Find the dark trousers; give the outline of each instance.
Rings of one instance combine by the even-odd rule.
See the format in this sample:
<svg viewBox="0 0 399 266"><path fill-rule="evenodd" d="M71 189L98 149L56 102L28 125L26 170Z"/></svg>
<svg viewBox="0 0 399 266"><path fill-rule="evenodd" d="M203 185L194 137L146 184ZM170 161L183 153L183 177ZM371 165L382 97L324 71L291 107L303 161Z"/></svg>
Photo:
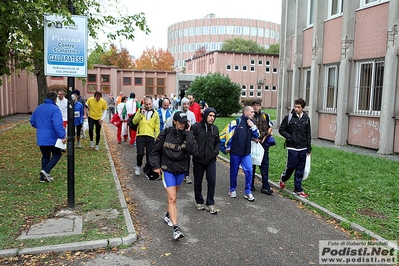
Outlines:
<svg viewBox="0 0 399 266"><path fill-rule="evenodd" d="M109 107L108 110L109 121L110 121L112 117L115 113L115 107Z"/></svg>
<svg viewBox="0 0 399 266"><path fill-rule="evenodd" d="M287 152L288 152L287 163L286 168L281 178L283 182L286 182L291 176L295 170L294 190L298 192L299 192L303 191L302 184L302 182L304 171L306 161L307 151L306 149L304 150L299 151L293 150L288 149Z"/></svg>
<svg viewBox="0 0 399 266"><path fill-rule="evenodd" d="M269 146L268 144L264 142L262 145L264 149L264 155L260 166L259 167L261 173L262 179L262 188L265 189L270 190L270 186L268 181L269 173ZM256 169L256 165L253 165L252 180L252 186L254 186L255 176Z"/></svg>
<svg viewBox="0 0 399 266"><path fill-rule="evenodd" d="M137 156L137 166L142 166L143 161L144 153L145 152L147 163L149 160L149 156L152 150L152 149L154 142L154 138L149 136L137 136L136 140Z"/></svg>
<svg viewBox="0 0 399 266"><path fill-rule="evenodd" d="M202 184L204 172L206 172L207 187L207 191L206 206L214 205L214 198L216 183L216 161L208 164L204 164L193 162L194 170L193 168L194 180L194 186L195 200L197 204L204 204L204 199L202 195Z"/></svg>
<svg viewBox="0 0 399 266"><path fill-rule="evenodd" d="M41 154L42 152L42 157L41 162L42 168L46 173L50 174L50 171L53 169L60 159L62 155L61 149L54 146L40 146Z"/></svg>
<svg viewBox="0 0 399 266"><path fill-rule="evenodd" d="M100 140L101 125L99 124L99 120L95 120L90 117L88 117L89 133L90 141L93 141L93 132L94 126L95 124L96 132L96 145L98 145Z"/></svg>
<svg viewBox="0 0 399 266"><path fill-rule="evenodd" d="M190 171L191 157L192 159L191 155L187 154L186 158L187 160L187 170L185 174L186 178L187 177L190 175Z"/></svg>

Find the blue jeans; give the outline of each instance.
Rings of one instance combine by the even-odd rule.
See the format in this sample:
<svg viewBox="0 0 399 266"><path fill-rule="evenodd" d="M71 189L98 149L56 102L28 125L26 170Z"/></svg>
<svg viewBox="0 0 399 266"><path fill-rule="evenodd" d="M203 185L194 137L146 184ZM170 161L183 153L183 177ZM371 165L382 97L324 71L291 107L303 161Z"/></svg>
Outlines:
<svg viewBox="0 0 399 266"><path fill-rule="evenodd" d="M264 155L260 166L259 167L261 172L262 180L262 189L265 189L270 190L270 186L268 181L269 173L268 175L269 169L269 145L265 142L261 144L264 149ZM256 165L253 165L252 182L253 185L255 179Z"/></svg>
<svg viewBox="0 0 399 266"><path fill-rule="evenodd" d="M245 193L247 194L251 194L252 176L252 161L251 156L250 154L242 156L233 154L230 154L230 191L235 191L237 187L237 176L240 163L242 167L245 175Z"/></svg>
<svg viewBox="0 0 399 266"><path fill-rule="evenodd" d="M40 149L42 154L41 165L42 163L42 168L46 173L50 174L50 171L53 169L60 159L62 155L61 149L57 148L54 146L40 146Z"/></svg>
<svg viewBox="0 0 399 266"><path fill-rule="evenodd" d="M289 150L288 148L287 153L288 151L287 163L286 168L281 178L283 182L286 182L291 176L295 170L294 191L300 192L303 191L302 184L303 175L306 162L307 150L295 151L297 150Z"/></svg>

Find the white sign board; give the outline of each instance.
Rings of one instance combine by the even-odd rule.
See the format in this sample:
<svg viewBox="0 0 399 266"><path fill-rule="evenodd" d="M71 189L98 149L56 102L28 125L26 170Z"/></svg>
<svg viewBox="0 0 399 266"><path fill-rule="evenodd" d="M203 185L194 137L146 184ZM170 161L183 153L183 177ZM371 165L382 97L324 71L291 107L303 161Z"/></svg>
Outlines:
<svg viewBox="0 0 399 266"><path fill-rule="evenodd" d="M72 16L75 25L68 25L61 16L53 15L45 16L44 35L44 47L45 75L54 76L87 77L87 17L81 16Z"/></svg>

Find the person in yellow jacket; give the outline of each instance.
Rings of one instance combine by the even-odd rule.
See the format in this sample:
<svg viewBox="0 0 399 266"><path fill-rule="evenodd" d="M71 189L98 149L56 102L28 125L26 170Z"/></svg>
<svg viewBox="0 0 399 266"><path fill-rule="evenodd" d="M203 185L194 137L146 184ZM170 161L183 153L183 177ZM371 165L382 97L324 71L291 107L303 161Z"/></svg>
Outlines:
<svg viewBox="0 0 399 266"><path fill-rule="evenodd" d="M143 162L144 152L144 148L146 151L146 157L147 163L149 160L149 156L152 150L153 145L155 138L157 138L160 132L160 123L159 114L152 107L152 96L146 96L144 100L144 106L140 109L136 113L133 119L133 124L138 125L137 130L136 144L137 152L137 164L135 168L135 175L138 176L141 174L141 167Z"/></svg>
<svg viewBox="0 0 399 266"><path fill-rule="evenodd" d="M87 107L89 111L88 122L89 126L90 148L94 148L95 146L95 150L98 151L98 146L100 139L101 125L102 125L107 113L107 109L108 109L106 101L102 98L102 93L98 91L94 92L94 96L89 98L86 102L86 107ZM93 134L94 124L96 127L96 142L94 147L93 137Z"/></svg>

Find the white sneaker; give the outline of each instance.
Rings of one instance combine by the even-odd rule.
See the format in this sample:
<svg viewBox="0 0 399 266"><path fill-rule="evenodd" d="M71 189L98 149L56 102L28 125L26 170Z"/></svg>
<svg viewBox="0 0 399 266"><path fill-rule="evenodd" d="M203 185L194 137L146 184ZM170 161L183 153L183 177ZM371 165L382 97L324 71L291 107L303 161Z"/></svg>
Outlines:
<svg viewBox="0 0 399 266"><path fill-rule="evenodd" d="M244 198L248 200L248 201L252 201L251 202L255 200L254 196L251 194L248 194L244 195Z"/></svg>
<svg viewBox="0 0 399 266"><path fill-rule="evenodd" d="M191 184L192 182L192 181L187 175L184 180L186 184Z"/></svg>
<svg viewBox="0 0 399 266"><path fill-rule="evenodd" d="M232 191L227 194L232 198L236 198L236 191Z"/></svg>
<svg viewBox="0 0 399 266"><path fill-rule="evenodd" d="M94 148L94 141L90 141L90 148Z"/></svg>
<svg viewBox="0 0 399 266"><path fill-rule="evenodd" d="M96 151L100 150L99 149L98 145L96 145L95 148Z"/></svg>
<svg viewBox="0 0 399 266"><path fill-rule="evenodd" d="M141 167L140 166L136 166L135 169L135 174L136 176L140 176L141 172Z"/></svg>

